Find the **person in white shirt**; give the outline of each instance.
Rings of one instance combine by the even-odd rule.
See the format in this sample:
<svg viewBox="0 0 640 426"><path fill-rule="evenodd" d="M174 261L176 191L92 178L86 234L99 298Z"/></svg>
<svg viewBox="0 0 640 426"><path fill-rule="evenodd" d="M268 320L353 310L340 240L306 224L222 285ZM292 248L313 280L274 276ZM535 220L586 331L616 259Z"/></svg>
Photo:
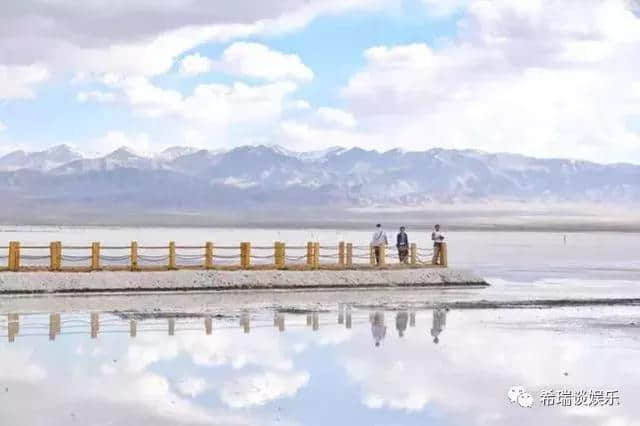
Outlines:
<svg viewBox="0 0 640 426"><path fill-rule="evenodd" d="M381 224L376 224L376 230L373 235L371 243L372 247L373 245L375 255L376 263L379 266L381 263L381 252L380 247L384 245L384 246L388 245L388 242L386 234L383 229Z"/></svg>
<svg viewBox="0 0 640 426"><path fill-rule="evenodd" d="M432 262L434 265L439 264L442 244L445 238L440 231L440 225L436 224L432 233L431 238L434 243L434 246Z"/></svg>

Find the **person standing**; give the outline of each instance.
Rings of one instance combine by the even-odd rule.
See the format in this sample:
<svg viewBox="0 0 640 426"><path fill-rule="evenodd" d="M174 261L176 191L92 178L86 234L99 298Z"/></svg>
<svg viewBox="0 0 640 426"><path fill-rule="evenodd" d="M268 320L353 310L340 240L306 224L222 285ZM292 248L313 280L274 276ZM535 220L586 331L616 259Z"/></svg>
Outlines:
<svg viewBox="0 0 640 426"><path fill-rule="evenodd" d="M440 231L440 225L436 224L432 233L431 238L434 243L434 246L432 262L435 265L440 263L441 259L440 260L442 244L445 238Z"/></svg>
<svg viewBox="0 0 640 426"><path fill-rule="evenodd" d="M398 251L399 259L400 263L408 263L408 258L409 244L408 237L405 231L405 227L401 225L400 231L397 235L397 241L396 246Z"/></svg>
<svg viewBox="0 0 640 426"><path fill-rule="evenodd" d="M379 267L381 263L381 247L388 245L388 242L386 234L383 229L381 224L376 224L376 230L373 235L371 243L374 249L376 263Z"/></svg>

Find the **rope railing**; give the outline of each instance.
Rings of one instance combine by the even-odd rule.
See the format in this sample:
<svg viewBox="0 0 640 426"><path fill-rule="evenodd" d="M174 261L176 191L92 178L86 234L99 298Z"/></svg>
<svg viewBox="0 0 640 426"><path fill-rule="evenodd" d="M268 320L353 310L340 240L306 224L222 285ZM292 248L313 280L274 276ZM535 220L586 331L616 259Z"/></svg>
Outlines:
<svg viewBox="0 0 640 426"><path fill-rule="evenodd" d="M286 246L284 242L276 242L272 245L252 245L246 242L233 246L216 246L209 241L204 245L176 245L173 241L167 245L138 245L135 241L128 245L105 245L95 242L90 245L75 245L63 246L61 242L53 242L48 245L22 245L14 240L7 248L7 252L0 254L0 261L7 266L0 265L0 269L18 271L23 269L74 270L129 269L133 271L147 269L178 269L182 267L207 269L236 268L249 269L253 267L284 269L288 267L308 269L331 268L349 268L353 267L393 265L397 263L417 266L431 265L448 266L446 244L442 244L437 260L433 261L434 248L419 248L413 243L407 253L400 252L395 246L382 246L376 249L372 246L348 244L340 241L337 245L321 245L316 242L309 242L305 245Z"/></svg>

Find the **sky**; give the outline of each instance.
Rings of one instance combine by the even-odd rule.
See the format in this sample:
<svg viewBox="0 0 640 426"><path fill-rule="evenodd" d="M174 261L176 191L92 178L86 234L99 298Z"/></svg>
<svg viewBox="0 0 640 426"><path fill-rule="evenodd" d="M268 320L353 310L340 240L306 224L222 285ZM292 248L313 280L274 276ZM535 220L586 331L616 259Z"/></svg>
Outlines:
<svg viewBox="0 0 640 426"><path fill-rule="evenodd" d="M64 142L85 153L106 153L124 145L142 152L155 152L177 144L223 150L246 144L276 144L299 152L336 146L387 149L424 150L435 147L519 153L539 157L567 157L603 162L640 162L640 19L639 0L266 0L256 1L152 0L25 0L18 2L0 0L0 155L16 149L41 150Z"/></svg>

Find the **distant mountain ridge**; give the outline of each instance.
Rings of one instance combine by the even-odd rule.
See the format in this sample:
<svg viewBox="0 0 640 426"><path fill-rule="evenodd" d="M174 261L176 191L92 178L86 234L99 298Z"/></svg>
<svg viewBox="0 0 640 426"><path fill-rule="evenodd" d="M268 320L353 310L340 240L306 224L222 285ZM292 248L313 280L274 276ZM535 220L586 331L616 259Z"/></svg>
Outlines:
<svg viewBox="0 0 640 426"><path fill-rule="evenodd" d="M211 151L188 147L173 147L156 154L142 155L124 146L102 157L88 158L64 145L33 153L18 151L0 157L0 194L17 205L30 205L35 202L53 205L65 204L78 208L124 203L139 209L151 208L200 211L216 207L230 209L261 207L294 208L317 205L343 207L382 205L387 206L417 206L436 202L457 203L501 200L523 202L596 202L635 203L640 202L640 166L629 164L606 165L577 160L532 158L520 155L434 148L424 151L405 151L397 149L384 152L354 148L333 147L324 151L294 152L278 146L243 146L224 151Z"/></svg>

